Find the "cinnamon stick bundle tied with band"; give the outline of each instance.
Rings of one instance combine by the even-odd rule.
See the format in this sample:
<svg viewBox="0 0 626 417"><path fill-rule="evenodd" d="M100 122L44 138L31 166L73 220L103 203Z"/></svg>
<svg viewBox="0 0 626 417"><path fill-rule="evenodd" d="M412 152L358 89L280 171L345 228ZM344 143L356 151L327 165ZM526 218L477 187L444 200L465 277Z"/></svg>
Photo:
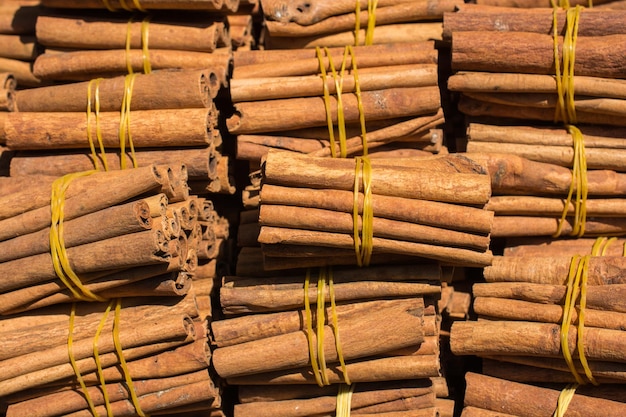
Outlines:
<svg viewBox="0 0 626 417"><path fill-rule="evenodd" d="M355 238L373 224L371 254L393 254L435 259L454 264L488 265L492 254L488 249L492 213L481 208L491 195L490 178L482 173L482 168L457 155L439 158L409 161L403 166L402 160L371 160L371 175L371 185L362 186L360 172L353 160L316 158L283 152L270 151L265 159L261 192L260 222L261 228L258 240L261 244L266 255L287 257L300 256L316 247L340 249L349 254L350 249L355 250ZM404 210L408 213L419 213L418 218L399 214ZM444 219L447 213L457 219L452 222ZM281 245L288 245L289 251L280 251ZM317 262L326 262L322 253ZM366 191L371 186L371 195Z"/></svg>

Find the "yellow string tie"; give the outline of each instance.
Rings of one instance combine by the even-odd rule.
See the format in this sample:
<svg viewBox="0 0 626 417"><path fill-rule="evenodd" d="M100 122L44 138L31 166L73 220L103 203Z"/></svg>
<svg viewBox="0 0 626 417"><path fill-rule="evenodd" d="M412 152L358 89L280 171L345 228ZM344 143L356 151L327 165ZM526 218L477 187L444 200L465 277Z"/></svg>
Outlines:
<svg viewBox="0 0 626 417"><path fill-rule="evenodd" d="M51 200L51 213L50 240L51 254L53 266L56 273L59 278L76 299L87 301L106 301L105 299L95 294L82 284L80 279L73 270L68 259L67 252L64 241L64 217L65 195L68 188L72 180L76 178L90 175L97 171L93 170L68 174L55 180L52 185Z"/></svg>
<svg viewBox="0 0 626 417"><path fill-rule="evenodd" d="M325 288L326 280L324 268L320 268L318 273L316 306L317 308L316 316L317 330L317 357L322 381L323 385L330 385L327 374L326 362L324 349L325 333Z"/></svg>
<svg viewBox="0 0 626 417"><path fill-rule="evenodd" d="M106 410L107 410L107 417L114 417L114 415L110 405L110 402L108 392L106 388L106 381L104 377L102 365L100 359L98 345L98 341L101 333L104 327L109 314L112 307L113 302L111 301L108 305L103 315L98 326L93 342L93 350L94 358L97 368L97 373L100 383Z"/></svg>
<svg viewBox="0 0 626 417"><path fill-rule="evenodd" d="M360 29L360 0L356 0L355 11L355 25L354 36L355 42L354 40L354 45L357 46L359 45Z"/></svg>
<svg viewBox="0 0 626 417"><path fill-rule="evenodd" d="M144 73L148 74L152 72L149 50L149 25L150 17L146 16L142 21L141 26L141 36L142 56Z"/></svg>
<svg viewBox="0 0 626 417"><path fill-rule="evenodd" d="M68 354L69 360L74 372L77 379L81 387L84 397L88 404L90 410L95 417L99 416L98 415L94 404L89 394L88 390L81 373L76 362L73 351L73 335L74 325L76 310L76 303L72 303L69 320L67 345L68 347Z"/></svg>
<svg viewBox="0 0 626 417"><path fill-rule="evenodd" d="M370 262L373 249L373 218L372 187L371 183L372 169L370 161L368 157L357 157L355 160L355 170L353 212L353 232L354 246L358 266L368 266ZM361 228L359 226L359 178L362 177L363 191L363 208L361 218Z"/></svg>
<svg viewBox="0 0 626 417"><path fill-rule="evenodd" d="M588 192L587 163L583 136L579 129L569 124L567 128L572 137L574 145L574 152L572 172L572 178L567 197L564 203L564 208L555 233L553 237L560 237L573 195L575 189L576 191L574 206L574 223L570 235L580 237L584 235L585 229L587 208L586 207Z"/></svg>
<svg viewBox="0 0 626 417"><path fill-rule="evenodd" d="M577 120L574 97L575 93L574 81L575 49L577 38L578 27L580 14L582 10L582 6L577 6L566 11L566 30L563 37L562 54L562 65L559 53L559 40L557 17L558 9L553 7L553 44L555 67L555 78L557 86L557 101L554 118L555 122L561 121L565 123L576 123Z"/></svg>
<svg viewBox="0 0 626 417"><path fill-rule="evenodd" d="M351 413L351 405L352 395L354 391L355 385L347 384L340 384L338 390L336 406L336 417L350 417Z"/></svg>
<svg viewBox="0 0 626 417"><path fill-rule="evenodd" d="M306 274L304 288L305 321L306 331L309 350L309 356L315 379L319 387L325 386L321 376L317 358L316 350L314 344L313 335L312 318L309 295L310 279L310 269L307 269Z"/></svg>
<svg viewBox="0 0 626 417"><path fill-rule="evenodd" d="M368 155L368 148L366 132L365 117L365 113L362 98L356 58L353 47L348 45L345 50L344 57L344 63L346 59L346 54L350 54L351 58L352 68L352 73L354 78L355 88L355 93L357 100L357 105L359 113L359 120L361 129L363 152L364 157Z"/></svg>
<svg viewBox="0 0 626 417"><path fill-rule="evenodd" d="M120 169L126 169L126 141L128 140L129 148L131 152L131 158L134 169L138 167L134 146L131 133L131 121L130 117L131 111L131 101L134 84L137 74L129 74L125 77L124 88L124 93L120 113L120 122L118 136L119 136L120 150Z"/></svg>
<svg viewBox="0 0 626 417"><path fill-rule="evenodd" d="M376 22L376 11L378 0L368 0L368 18L366 34L365 41L365 45L372 45L374 40L374 33Z"/></svg>
<svg viewBox="0 0 626 417"><path fill-rule="evenodd" d="M99 88L102 78L92 80L88 83L86 124L87 136L95 169L99 170L98 158L95 147L91 130L92 100L94 109L96 129L96 136L100 151L100 156L105 171L108 171L108 163L104 144L102 134L100 120L100 103ZM92 95L92 88L96 87L94 92Z"/></svg>
<svg viewBox="0 0 626 417"><path fill-rule="evenodd" d="M327 47L325 50L329 63L329 67L332 73L335 85L337 101L337 124L340 146L340 157L344 159L347 155L346 132L344 110L342 92L343 94L343 83L345 71L346 57L344 53L341 69L339 73L336 70L329 51Z"/></svg>
<svg viewBox="0 0 626 417"><path fill-rule="evenodd" d="M330 147L331 155L334 159L336 157L335 140L334 131L331 108L330 98L330 94L327 83L327 79L326 65L324 59L322 55L322 51L320 47L316 47L316 55L318 59L320 71L320 76L322 80L323 86L323 95L325 107L327 125L329 133ZM328 57L328 51L327 54Z"/></svg>
<svg viewBox="0 0 626 417"><path fill-rule="evenodd" d="M119 334L120 328L121 300L119 297L116 301L114 318L113 329L113 339L115 348L121 368L125 378L127 388L131 397L133 405L138 416L142 417L146 416L141 409L132 378L131 378L127 363L124 357Z"/></svg>
<svg viewBox="0 0 626 417"><path fill-rule="evenodd" d="M557 403L557 407L553 413L553 417L564 417L570 403L573 398L578 385L574 384L568 384L566 388L562 390L558 398Z"/></svg>
<svg viewBox="0 0 626 417"><path fill-rule="evenodd" d="M134 74L131 56L131 51L132 29L132 25L134 19L130 18L127 23L126 39L125 44L125 56L127 71L128 74Z"/></svg>
<svg viewBox="0 0 626 417"><path fill-rule="evenodd" d="M565 303L563 309L563 316L561 324L561 328L560 337L562 353L568 367L578 384L584 384L584 381L576 369L569 347L568 339L569 335L569 330L576 300L579 292L580 279L582 274L582 269L585 267L584 256L582 261L581 256L576 255L572 257L570 265L566 288L567 287Z"/></svg>
<svg viewBox="0 0 626 417"><path fill-rule="evenodd" d="M344 378L344 382L349 385L351 384L348 374L343 354L342 347L338 330L338 317L336 309L336 305L334 283L334 279L333 275L332 268L328 267L326 273L328 281L330 301L331 305L331 311L333 326L333 331L335 339L335 345L339 362L341 366L342 372Z"/></svg>

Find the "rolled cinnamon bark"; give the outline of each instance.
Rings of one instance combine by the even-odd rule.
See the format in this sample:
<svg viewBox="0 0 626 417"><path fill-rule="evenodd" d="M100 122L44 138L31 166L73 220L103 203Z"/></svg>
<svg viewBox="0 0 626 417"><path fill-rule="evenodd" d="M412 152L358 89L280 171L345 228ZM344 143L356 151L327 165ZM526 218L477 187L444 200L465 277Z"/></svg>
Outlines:
<svg viewBox="0 0 626 417"><path fill-rule="evenodd" d="M185 10L206 10L213 11L220 10L225 3L225 0L141 0L140 6L145 9L153 9L158 10L162 9ZM87 0L83 1L69 0L43 0L42 5L47 7L56 8L68 8L72 9L76 8L83 9L105 9L106 5L101 0ZM130 4L117 0L111 0L107 3L113 8L118 10L127 9L136 9L136 3L132 2Z"/></svg>
<svg viewBox="0 0 626 417"><path fill-rule="evenodd" d="M591 238L561 239L556 240L543 238L512 238L507 240L506 247L503 252L504 256L538 256L573 255L577 254L584 255L590 254L596 239ZM613 241L605 246L606 250L605 256L624 256L624 244L626 240L620 238Z"/></svg>
<svg viewBox="0 0 626 417"><path fill-rule="evenodd" d="M488 283L478 283L473 285L473 292L476 297L490 297L507 298L527 301L537 303L551 303L562 304L565 298L566 288L564 285L558 285L518 282L492 282ZM588 287L587 304L588 308L622 313L626 312L626 303L623 302L623 296L626 289L626 285L622 284L612 284L610 285L593 285Z"/></svg>
<svg viewBox="0 0 626 417"><path fill-rule="evenodd" d="M482 251L488 250L490 239L488 235L479 235L449 230L439 227L426 226L410 222L391 220L379 217L375 215L373 219L373 236L387 239L428 244L463 248ZM351 213L320 209L281 205L261 204L259 222L262 227L266 226L348 234L354 231L353 217ZM362 221L359 220L359 231L362 227Z"/></svg>
<svg viewBox="0 0 626 417"><path fill-rule="evenodd" d="M230 90L233 103L295 97L321 96L323 91L322 87L323 83L319 78L308 76L295 76L291 77L241 78L234 78L231 82ZM437 76L436 65L430 64L414 64L409 67L403 66L390 66L383 72L370 73L366 72L359 73L358 82L361 91L380 90L390 88L404 88L429 86L437 84ZM355 91L355 78L352 74L343 78L342 93L351 93ZM330 94L336 94L336 86L334 80L329 76L327 83Z"/></svg>
<svg viewBox="0 0 626 417"><path fill-rule="evenodd" d="M494 195L500 194L523 195L555 195L566 196L571 183L571 170L567 168L545 163L532 161L515 155L496 153L466 153L464 156L486 167L490 174ZM623 174L607 170L589 170L588 175L588 185L589 195L616 196L622 195L626 190L626 178Z"/></svg>
<svg viewBox="0 0 626 417"><path fill-rule="evenodd" d="M405 255L437 260L451 265L467 265L483 267L491 264L492 255L491 251L476 251L467 249L433 245L421 243L401 241L374 237L372 240L373 254L388 254ZM309 245L348 250L354 250L354 239L352 234L313 231L262 226L258 240L262 245L263 251L269 253L271 249L267 245L273 245L286 244L299 246L304 245ZM320 258L315 265L319 266L328 265L327 260ZM357 261L355 256L353 263Z"/></svg>
<svg viewBox="0 0 626 417"><path fill-rule="evenodd" d="M563 285L567 278L571 257L566 256L550 257L549 260L545 258L521 257L502 257L498 256L493 258L492 265L484 269L484 276L487 282L499 282L506 281L517 282L521 281L525 282L549 284ZM620 257L596 256L590 258L589 267L589 285L623 284L620 272L626 262L626 258Z"/></svg>
<svg viewBox="0 0 626 417"><path fill-rule="evenodd" d="M453 13L445 13L444 22L443 39L451 39L457 32L472 31L491 31L528 32L547 34L551 34L553 29L553 11L548 9L548 4L532 8L519 8L481 4L464 4L458 6L458 10ZM623 26L618 22L626 16L626 12L622 10L606 10L591 8L586 8L582 13L577 32L578 36L602 36L624 33ZM566 14L564 10L557 10L557 33L564 33L566 24ZM573 2L572 7L577 3Z"/></svg>
<svg viewBox="0 0 626 417"><path fill-rule="evenodd" d="M34 36L27 36L23 35L21 36L0 34L0 56L6 58L24 61L33 61L39 53L39 49Z"/></svg>
<svg viewBox="0 0 626 417"><path fill-rule="evenodd" d="M108 17L87 14L79 17L68 15L39 15L36 27L37 39L42 45L61 48L70 48L87 50L104 49L123 49L127 47L131 49L142 49L142 40L143 22L139 20L129 22L128 18ZM224 21L217 18L210 19L187 16L184 20L164 19L157 16L148 21L146 30L149 37L149 50L184 50L202 52L211 52L215 50L221 40L220 32L224 32Z"/></svg>
<svg viewBox="0 0 626 417"><path fill-rule="evenodd" d="M0 72L8 72L14 75L17 82L20 87L37 87L46 84L40 77L35 75L32 68L33 63L19 60L1 57L0 60Z"/></svg>
<svg viewBox="0 0 626 417"><path fill-rule="evenodd" d="M346 361L346 368L352 382L365 382L388 381L403 379L412 379L427 378L439 375L439 355L412 355L410 356L394 356L354 361ZM254 375L228 378L228 383L239 385L296 384L316 384L311 368L297 368L299 369L272 372ZM329 364L326 374L331 384L344 383L341 367L333 364Z"/></svg>
<svg viewBox="0 0 626 417"><path fill-rule="evenodd" d="M230 279L225 278L220 293L220 299L223 313L228 315L243 313L281 311L301 308L304 304L304 293L302 289L304 278L299 276L300 280L286 280L285 284L269 284L240 283L241 279L234 278ZM339 302L374 299L385 297L408 297L421 295L436 294L440 292L440 287L432 282L416 282L408 277L400 280L389 278L395 282L381 282L365 273L364 282L347 280L339 270L333 273L334 278L335 298ZM423 279L436 279L436 274L432 274ZM312 285L310 297L316 296ZM374 267L375 269L384 270L384 267ZM395 273L392 267L388 274ZM427 271L431 269L425 266Z"/></svg>
<svg viewBox="0 0 626 417"><path fill-rule="evenodd" d="M27 34L34 34L35 30L35 26L38 15L42 13L42 8L39 0L15 0L17 1L3 2L0 6L0 33L20 35Z"/></svg>
<svg viewBox="0 0 626 417"><path fill-rule="evenodd" d="M227 120L227 127L232 134L255 133L273 131L279 128L283 130L321 126L326 124L326 111L324 102L316 98L294 98L286 99L240 103L236 104L236 113ZM364 91L361 95L364 112L366 120L376 120L400 117L415 116L436 112L440 105L440 99L437 87L417 87L413 88L396 88L381 90ZM359 115L356 94L346 94L342 96L343 101L344 115L346 122L357 122ZM337 98L331 98L330 110L335 124L337 116ZM420 97L419 101L414 99Z"/></svg>
<svg viewBox="0 0 626 417"><path fill-rule="evenodd" d="M544 74L553 75L554 56L553 35L519 32L505 33L472 31L473 32L458 32L454 34L452 53L452 70L460 70ZM623 64L622 59L624 55L620 48L614 48L613 45L625 45L622 39L626 34L602 36L579 36L576 43L576 61L574 65L574 70L577 75L610 78L624 78ZM562 37L558 40L562 45Z"/></svg>
<svg viewBox="0 0 626 417"><path fill-rule="evenodd" d="M552 216L559 216L563 213L564 203L563 199L528 196L492 196L485 207L488 210L492 210L498 215ZM586 200L587 215L591 217L622 217L626 216L626 201L618 198L612 199L594 199ZM568 215L574 215L574 207L571 203L568 210Z"/></svg>
<svg viewBox="0 0 626 417"><path fill-rule="evenodd" d="M428 225L454 230L488 234L490 232L493 213L489 211L478 209L431 201L380 195L376 194L372 196L373 211L377 217ZM308 188L285 187L265 183L261 190L261 198L264 204L272 205L277 204L289 206L317 208L347 213L352 213L354 206L354 192L338 190L319 190ZM359 194L359 212L362 212L362 194ZM489 204L496 197L491 197Z"/></svg>
<svg viewBox="0 0 626 417"><path fill-rule="evenodd" d="M532 236L552 236L557 232L558 228L559 217L534 217L512 216L495 216L492 231L492 237L499 237ZM622 217L601 217L585 221L584 236L601 236L622 235L626 230L626 219ZM571 235L573 228L573 223L571 219L566 219L564 223L561 231L564 236Z"/></svg>
<svg viewBox="0 0 626 417"><path fill-rule="evenodd" d="M127 57L134 72L142 73L144 63L143 50L132 49L128 53L123 48L119 50L100 50L61 52L57 53L48 51L37 57L33 66L33 74L40 79L45 80L87 81L95 78L117 76L126 74L128 70L126 65ZM190 51L156 50L150 50L150 63L153 71L168 69L210 69L218 78L222 84L226 83L229 64L231 57L230 52L222 52L219 48L211 53Z"/></svg>
<svg viewBox="0 0 626 417"><path fill-rule="evenodd" d="M11 160L11 175L43 175L60 176L77 171L94 169L94 161L90 151L71 151L61 154L57 152L21 152ZM211 179L216 177L218 161L218 155L212 146L207 147L169 148L154 150L136 150L135 158L139 167L146 167L155 164L164 164L176 162L185 164L188 177L194 179ZM120 161L119 152L115 153L107 152L105 156L112 172L120 171ZM131 156L127 153L125 157L127 166L132 166ZM97 161L97 166L102 167L103 156L99 155ZM172 202L176 200L170 193L169 197ZM183 187L188 191L186 181ZM184 197L178 196L178 200Z"/></svg>
<svg viewBox="0 0 626 417"><path fill-rule="evenodd" d="M442 25L440 22L411 22L407 23L390 24L379 26L375 30L374 44L383 43L398 43L405 42L426 41L436 39L441 39ZM266 47L273 49L308 48L323 47L325 46L332 47L342 46L355 44L355 36L354 29L326 35L318 35L303 37L273 37L269 32L264 38L264 43ZM366 34L366 30L362 28L358 35L359 45L364 45Z"/></svg>
<svg viewBox="0 0 626 417"><path fill-rule="evenodd" d="M137 74L134 81L131 105L132 110L204 108L210 107L211 99L215 97L220 87L216 75L209 70L164 70L146 74ZM87 100L88 82L80 82L21 90L16 93L17 108L21 112L85 112ZM124 93L124 77L105 78L99 82L99 94L100 112L120 111ZM163 90L162 86L167 81L168 88Z"/></svg>
<svg viewBox="0 0 626 417"><path fill-rule="evenodd" d="M560 324L507 321L492 321L462 322L458 321L453 323L450 340L452 352L458 355L507 355L536 356L557 358L561 357ZM584 327L584 353L587 359L614 362L624 362L623 346L625 342L622 330L614 330ZM578 356L576 349L577 336L575 331L570 331L568 341L570 350L574 356Z"/></svg>
<svg viewBox="0 0 626 417"><path fill-rule="evenodd" d="M212 120L215 116L205 109L174 109L170 110L140 110L131 112L128 116L130 120L129 131L132 135L132 141L135 147L205 146L211 143L212 131L216 126ZM85 133L86 113L70 112L18 112L10 114L5 125L7 146L15 150L34 149L50 149L52 143L55 149L74 148L89 148L89 141ZM120 147L120 114L116 112L102 112L97 118L94 112L90 114L91 137L95 138L97 126L99 126L104 147Z"/></svg>
<svg viewBox="0 0 626 417"><path fill-rule="evenodd" d="M469 372L465 377L467 386L464 402L465 406L472 406L505 413L521 417L534 416L550 416L556 406L561 390L541 388L530 385L516 383ZM624 403L575 394L568 407L568 414L575 415L592 415L601 409L606 417L622 415L626 406ZM505 396L499 394L503 392L510 394Z"/></svg>
<svg viewBox="0 0 626 417"><path fill-rule="evenodd" d="M336 12L332 15L308 24L303 24L297 21L286 21L282 15L278 22L273 19L266 19L265 23L270 35L278 37L292 37L313 36L346 31L355 28L356 18L353 6L351 10L340 14ZM379 3L375 13L377 29L384 25L407 22L442 20L444 12L453 12L457 3L453 1L444 1L438 2L424 1L395 4L383 6ZM361 11L359 17L361 27L366 27L369 15L367 9Z"/></svg>
<svg viewBox="0 0 626 417"><path fill-rule="evenodd" d="M452 91L469 92L481 92L526 93L555 93L557 89L555 77L548 75L509 73L492 73L461 71L448 78L448 89ZM620 79L616 79L582 76L576 76L576 81L574 87L575 94L582 96L624 98L626 94L626 82Z"/></svg>
<svg viewBox="0 0 626 417"><path fill-rule="evenodd" d="M348 360L380 354L387 351L419 343L423 338L421 315L413 310L417 306L415 298L408 300L389 300L383 305L376 303L370 304L371 308L367 316L351 320L347 318L341 322L339 330L344 358ZM299 331L218 349L213 352L213 364L220 377L228 378L283 369L302 367L310 364L307 336ZM333 332L329 326L325 326L324 349L326 360L331 363L338 361ZM382 322L389 314L393 315L395 323L394 330L391 334ZM381 341L374 346L370 342L373 337Z"/></svg>
<svg viewBox="0 0 626 417"><path fill-rule="evenodd" d="M400 166L401 161L394 159L395 169L376 161L372 161L372 193L376 194L421 199L470 204L485 204L490 194L489 178L485 175L444 173L428 169L428 162L413 161L418 168L421 164L425 169L407 168ZM354 162L347 160L309 157L291 153L269 151L264 166L264 176L266 183L279 185L300 187L303 183L309 188L326 188L344 190L354 190L354 176L346 173L354 170ZM420 179L420 184L416 185L416 177Z"/></svg>

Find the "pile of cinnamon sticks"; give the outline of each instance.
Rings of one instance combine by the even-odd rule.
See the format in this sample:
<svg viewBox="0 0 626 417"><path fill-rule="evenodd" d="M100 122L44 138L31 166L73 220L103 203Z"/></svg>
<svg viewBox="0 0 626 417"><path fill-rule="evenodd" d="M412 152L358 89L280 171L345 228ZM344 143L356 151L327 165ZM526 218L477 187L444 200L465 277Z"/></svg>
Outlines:
<svg viewBox="0 0 626 417"><path fill-rule="evenodd" d="M356 2L349 0L336 1L331 3L318 0L303 2L292 2L284 0L261 0L265 31L261 35L262 43L269 49L282 49L309 48L317 46L335 46L411 42L435 39L441 39L441 22L444 12L453 11L455 6L462 3L453 0L419 1L395 0L382 2L360 1Z"/></svg>

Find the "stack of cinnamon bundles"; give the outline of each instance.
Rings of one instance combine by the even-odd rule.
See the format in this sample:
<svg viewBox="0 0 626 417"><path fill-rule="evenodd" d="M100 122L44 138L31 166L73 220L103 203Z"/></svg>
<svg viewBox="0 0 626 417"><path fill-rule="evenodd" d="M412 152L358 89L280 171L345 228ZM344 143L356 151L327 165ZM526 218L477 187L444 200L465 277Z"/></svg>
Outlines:
<svg viewBox="0 0 626 417"><path fill-rule="evenodd" d="M285 0L260 0L263 12L265 30L261 35L262 44L268 49L284 49L307 48L318 46L335 46L411 42L435 39L441 39L441 22L444 12L452 11L459 2L452 0L419 0L358 1L346 0L330 2L318 0L306 2L292 2Z"/></svg>
<svg viewBox="0 0 626 417"><path fill-rule="evenodd" d="M32 64L42 51L42 47L36 39L35 32L35 24L37 17L43 10L39 0L11 0L0 3L0 72L12 73L21 88L41 85L42 81L33 74Z"/></svg>
<svg viewBox="0 0 626 417"><path fill-rule="evenodd" d="M339 153L339 146L331 143L330 134L338 141L340 137L340 129L345 129L346 155L363 155L364 140L371 152L404 149L408 152L425 153L444 152L441 130L431 130L443 123L437 72L437 53L431 41L354 47L351 53L345 48L274 50L235 51L230 93L235 113L228 118L226 124L230 133L237 136L237 159L255 161L255 167L268 149L283 149L305 154L324 156L334 155L333 145ZM329 123L335 126L333 133L329 132ZM363 123L366 128L365 139L362 128Z"/></svg>
<svg viewBox="0 0 626 417"><path fill-rule="evenodd" d="M1 183L1 268L5 277L1 290L0 330L6 343L0 366L2 371L0 408L9 416L26 415L81 415L114 411L114 415L132 415L182 407L220 410L221 396L208 371L207 321L211 315L197 309L196 298L210 298L209 294L193 291L193 282L200 258L208 259L218 234L224 235L224 224L205 199L189 196L184 166L153 165L128 170L74 173L62 178L43 176L5 177Z"/></svg>
<svg viewBox="0 0 626 417"><path fill-rule="evenodd" d="M338 404L338 391L352 390L352 413L369 414L411 412L420 415L436 416L440 406L450 416L450 403L435 398L447 396L447 387L441 385L439 359L439 316L435 306L441 291L439 266L434 262L417 265L388 265L365 268L344 267L300 269L264 274L260 271L238 272L237 276L224 276L220 293L220 303L224 320L212 320L213 364L216 372L229 384L238 386L238 403L233 411L236 417L267 415L295 416L300 415L333 414ZM392 316L394 325L390 326L388 321Z"/></svg>

